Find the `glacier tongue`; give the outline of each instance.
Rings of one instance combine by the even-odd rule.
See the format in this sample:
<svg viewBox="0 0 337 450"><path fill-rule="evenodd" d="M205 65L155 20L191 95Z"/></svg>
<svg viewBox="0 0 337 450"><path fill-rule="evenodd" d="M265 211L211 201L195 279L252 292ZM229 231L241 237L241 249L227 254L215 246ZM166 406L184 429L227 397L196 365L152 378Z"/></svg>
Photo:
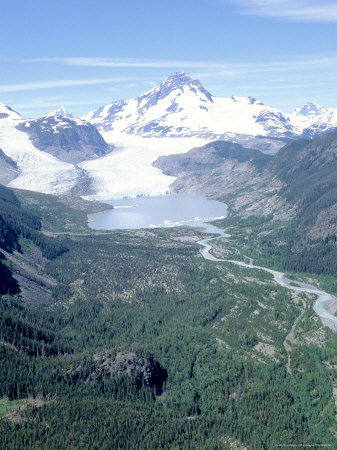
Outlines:
<svg viewBox="0 0 337 450"><path fill-rule="evenodd" d="M148 139L140 137L120 135L115 134L113 140L117 149L105 157L95 160L82 162L79 166L85 170L93 180L93 187L97 194L87 196L88 199L96 199L105 200L114 198L161 195L170 191L170 185L175 179L175 177L166 176L158 169L152 166L152 162L156 160L159 156L175 153L185 153L193 147L205 144L205 140L194 138L157 138ZM107 135L103 132L103 136L107 139ZM111 141L112 137L110 133L108 137Z"/></svg>
<svg viewBox="0 0 337 450"><path fill-rule="evenodd" d="M20 175L9 183L8 186L18 188L54 194L60 194L68 192L75 186L78 176L78 170L71 164L62 162L53 156L38 150L32 143L26 133L17 130L16 126L23 122L22 120L4 119L0 121L0 146L5 154L16 162L20 171Z"/></svg>
<svg viewBox="0 0 337 450"><path fill-rule="evenodd" d="M85 194L88 198L105 199L129 196L166 194L175 178L167 176L151 164L160 156L184 153L197 146L203 146L208 142L221 139L239 143L248 148L255 148L270 154L276 153L285 141L302 136L310 138L324 133L337 126L337 108L323 108L315 103L309 103L287 115L251 97L215 97L206 90L198 80L193 80L183 71L170 76L159 85L139 96L125 101L114 102L84 116L91 124L73 116L62 107L40 119L26 120L8 106L0 103L0 147L6 155L16 162L20 171L19 176L10 182L9 186L56 194L68 193ZM82 127L84 147L76 148L80 137L74 137L73 129ZM59 143L66 133L68 137L64 149ZM93 149L93 138L96 132L97 144ZM99 142L101 138L96 127L106 141ZM113 152L107 154L113 147L106 144L114 144ZM95 133L88 133L90 127Z"/></svg>
<svg viewBox="0 0 337 450"><path fill-rule="evenodd" d="M77 165L61 161L50 154L39 150L33 145L28 133L18 130L17 126L27 123L22 119L12 119L8 118L0 121L0 146L5 154L16 162L20 171L19 176L10 182L7 186L52 194L65 194L75 190L83 175L90 177L90 186L93 194L86 196L90 199L105 199L129 197L135 197L139 195L157 195L164 194L170 190L170 184L176 179L165 175L158 169L152 166L152 162L162 155L187 152L191 147L203 145L206 140L191 138L169 138L151 139L116 133L103 133L104 137L117 144L116 150L104 157L92 160L85 161Z"/></svg>

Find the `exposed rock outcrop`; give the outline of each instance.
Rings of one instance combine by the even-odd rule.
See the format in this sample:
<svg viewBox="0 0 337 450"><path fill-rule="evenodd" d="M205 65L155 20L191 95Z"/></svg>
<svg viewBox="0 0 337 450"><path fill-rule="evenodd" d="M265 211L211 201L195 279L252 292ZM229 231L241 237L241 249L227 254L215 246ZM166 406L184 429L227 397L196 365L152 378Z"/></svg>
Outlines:
<svg viewBox="0 0 337 450"><path fill-rule="evenodd" d="M26 132L35 147L42 151L49 153L63 161L73 163L78 163L86 160L104 156L112 150L113 146L107 144L96 128L92 125L85 121L77 118L67 117L60 115L48 115L41 118L28 120L19 124L17 128L21 131Z"/></svg>
<svg viewBox="0 0 337 450"><path fill-rule="evenodd" d="M110 356L109 352L105 352L104 356L96 356L97 370L102 373L110 377L117 374L121 375L136 376L137 382L141 385L142 383L152 389L158 396L162 391L163 385L167 377L167 371L161 367L160 363L151 356L141 356L132 351L120 350L114 358Z"/></svg>
<svg viewBox="0 0 337 450"><path fill-rule="evenodd" d="M19 175L19 170L16 162L14 161L9 157L0 149L0 183L5 185L7 184L14 179Z"/></svg>

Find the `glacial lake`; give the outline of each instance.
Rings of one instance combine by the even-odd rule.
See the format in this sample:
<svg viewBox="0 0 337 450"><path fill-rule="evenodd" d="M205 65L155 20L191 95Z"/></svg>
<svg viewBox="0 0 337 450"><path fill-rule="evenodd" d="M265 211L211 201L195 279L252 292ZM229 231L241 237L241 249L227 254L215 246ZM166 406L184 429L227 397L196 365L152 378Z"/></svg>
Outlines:
<svg viewBox="0 0 337 450"><path fill-rule="evenodd" d="M114 209L94 214L88 214L88 224L90 228L98 230L134 229L149 228L163 228L179 226L203 227L205 232L213 232L218 233L219 231L216 227L207 223L216 220L226 218L227 208L225 204L214 200L210 200L200 196L181 194L171 194L162 196L150 197L144 197L120 199L113 199L105 202L114 206Z"/></svg>

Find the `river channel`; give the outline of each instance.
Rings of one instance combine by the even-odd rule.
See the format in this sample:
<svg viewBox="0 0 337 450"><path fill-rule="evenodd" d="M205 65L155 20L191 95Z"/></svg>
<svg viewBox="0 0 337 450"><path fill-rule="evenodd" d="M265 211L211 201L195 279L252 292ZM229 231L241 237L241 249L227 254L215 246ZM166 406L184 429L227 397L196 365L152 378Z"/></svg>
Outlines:
<svg viewBox="0 0 337 450"><path fill-rule="evenodd" d="M212 249L211 241L225 237L229 237L229 235L225 235L223 231L219 229L219 236L215 238L209 238L198 241L198 244L202 246L200 252L205 259L217 262L229 262L246 268L263 270L273 275L275 282L281 286L294 291L317 295L317 298L313 306L314 311L321 319L324 325L328 325L332 330L337 331L337 317L330 312L330 305L334 304L337 299L330 294L325 292L310 284L300 282L287 279L284 273L261 266L254 265L252 260L250 257L248 263L240 261L215 258L210 252Z"/></svg>
<svg viewBox="0 0 337 450"><path fill-rule="evenodd" d="M211 242L215 239L230 237L223 231L208 222L225 218L227 213L227 208L225 204L214 200L210 200L200 196L181 194L171 194L162 196L119 199L113 199L106 202L114 206L114 209L98 213L88 215L88 224L90 228L98 230L134 229L149 228L163 228L181 226L202 227L204 233L216 233L217 237L203 239L197 242L203 248L199 251L206 260L217 262L229 262L246 268L263 270L273 275L275 282L284 287L294 291L318 295L313 308L324 324L337 332L337 317L331 313L330 306L337 302L336 298L312 285L287 279L284 273L260 266L254 265L252 259L247 257L248 262L220 259L213 256L210 252L212 248Z"/></svg>

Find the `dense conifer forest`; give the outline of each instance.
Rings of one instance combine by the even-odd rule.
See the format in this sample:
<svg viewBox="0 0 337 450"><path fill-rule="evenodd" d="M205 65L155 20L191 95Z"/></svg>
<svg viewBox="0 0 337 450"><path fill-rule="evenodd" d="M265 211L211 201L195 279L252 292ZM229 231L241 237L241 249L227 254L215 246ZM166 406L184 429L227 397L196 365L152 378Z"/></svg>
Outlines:
<svg viewBox="0 0 337 450"><path fill-rule="evenodd" d="M0 384L0 448L17 449L86 449L156 449L161 448L218 449L229 448L269 449L279 445L336 446L336 409L333 391L337 379L336 334L322 324L311 308L314 296L295 294L275 284L266 272L242 268L224 262L213 263L201 258L196 241L202 236L198 230L180 228L99 233L87 229L78 212L66 206L57 206L73 224L71 231L53 227L51 208L40 206L53 204L53 198L39 194L39 206L32 206L33 193L17 193L1 187L0 216L1 223ZM233 246L240 237L233 228L232 241L220 243L215 250L221 255L234 256ZM258 247L258 239L251 249L270 262L265 246ZM38 304L32 300L37 289L40 300ZM299 325L294 329L295 320L300 317Z"/></svg>

